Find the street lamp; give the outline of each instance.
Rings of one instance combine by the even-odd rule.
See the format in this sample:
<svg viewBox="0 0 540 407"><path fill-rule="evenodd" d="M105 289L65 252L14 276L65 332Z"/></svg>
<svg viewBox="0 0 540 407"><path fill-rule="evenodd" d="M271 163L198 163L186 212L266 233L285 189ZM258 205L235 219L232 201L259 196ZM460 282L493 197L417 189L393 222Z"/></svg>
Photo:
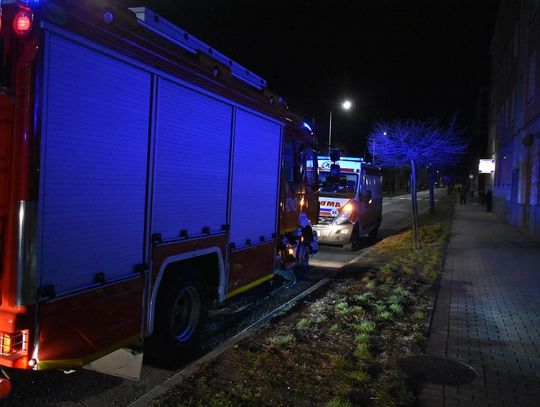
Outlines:
<svg viewBox="0 0 540 407"><path fill-rule="evenodd" d="M329 150L331 147L332 126L332 117L333 109L331 109L329 115L329 126L328 145ZM349 100L344 100L341 105L342 110L349 110L352 106L352 102Z"/></svg>

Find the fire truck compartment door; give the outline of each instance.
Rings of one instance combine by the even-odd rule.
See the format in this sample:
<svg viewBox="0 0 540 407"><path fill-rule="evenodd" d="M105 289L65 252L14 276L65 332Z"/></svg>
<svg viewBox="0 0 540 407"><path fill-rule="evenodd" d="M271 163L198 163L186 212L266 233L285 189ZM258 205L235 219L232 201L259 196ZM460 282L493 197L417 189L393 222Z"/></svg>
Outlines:
<svg viewBox="0 0 540 407"><path fill-rule="evenodd" d="M45 45L43 110L42 123L42 166L40 192L40 241L38 249L38 266L41 271L41 285L54 285L57 295L94 285L96 273L104 273L107 281L134 275L134 267L142 262L145 214L150 91L150 74L129 64L67 38L48 32Z"/></svg>
<svg viewBox="0 0 540 407"><path fill-rule="evenodd" d="M157 116L155 178L152 233L160 233L164 240L178 239L180 230L185 230L190 237L204 234L203 228L208 228L210 233L222 232L222 225L227 224L227 209L232 118L232 106L209 96L164 79L160 79L158 87L158 103L159 111Z"/></svg>
<svg viewBox="0 0 540 407"><path fill-rule="evenodd" d="M281 128L280 124L265 118L243 110L237 109L235 125L231 215L231 242L238 248L261 242L261 238L265 241L271 241L277 227L277 216L281 135Z"/></svg>

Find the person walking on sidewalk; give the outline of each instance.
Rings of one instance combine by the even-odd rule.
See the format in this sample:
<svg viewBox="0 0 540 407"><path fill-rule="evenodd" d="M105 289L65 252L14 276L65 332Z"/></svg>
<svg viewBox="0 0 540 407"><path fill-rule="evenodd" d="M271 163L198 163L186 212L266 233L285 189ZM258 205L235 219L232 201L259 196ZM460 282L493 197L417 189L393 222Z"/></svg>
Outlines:
<svg viewBox="0 0 540 407"><path fill-rule="evenodd" d="M493 201L492 203L493 196L492 198L492 193L491 189L488 189L485 196L486 210L487 212L491 212L492 211L492 207Z"/></svg>
<svg viewBox="0 0 540 407"><path fill-rule="evenodd" d="M462 205L466 204L466 192L464 187L460 187L462 188L459 188L460 194L460 204Z"/></svg>

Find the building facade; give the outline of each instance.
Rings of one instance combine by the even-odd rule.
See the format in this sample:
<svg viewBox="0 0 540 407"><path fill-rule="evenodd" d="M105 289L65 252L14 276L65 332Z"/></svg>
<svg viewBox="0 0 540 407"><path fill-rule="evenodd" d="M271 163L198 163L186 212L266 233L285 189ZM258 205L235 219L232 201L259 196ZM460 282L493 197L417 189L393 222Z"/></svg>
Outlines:
<svg viewBox="0 0 540 407"><path fill-rule="evenodd" d="M492 66L491 77L489 134L488 153L496 162L495 171L485 187L493 189L494 210L511 223L520 226L528 232L540 238L540 0L501 0L491 46Z"/></svg>

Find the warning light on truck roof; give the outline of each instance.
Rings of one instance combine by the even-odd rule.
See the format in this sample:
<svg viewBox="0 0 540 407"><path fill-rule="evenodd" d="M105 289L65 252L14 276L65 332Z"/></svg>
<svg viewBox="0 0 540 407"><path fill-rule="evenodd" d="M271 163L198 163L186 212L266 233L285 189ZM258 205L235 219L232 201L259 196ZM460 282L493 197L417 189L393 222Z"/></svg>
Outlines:
<svg viewBox="0 0 540 407"><path fill-rule="evenodd" d="M19 3L25 6L30 7L34 7L38 5L40 0L18 0Z"/></svg>
<svg viewBox="0 0 540 407"><path fill-rule="evenodd" d="M311 132L313 131L311 127L310 127L308 123L304 122L302 123L304 124L302 124L304 128L305 128Z"/></svg>

